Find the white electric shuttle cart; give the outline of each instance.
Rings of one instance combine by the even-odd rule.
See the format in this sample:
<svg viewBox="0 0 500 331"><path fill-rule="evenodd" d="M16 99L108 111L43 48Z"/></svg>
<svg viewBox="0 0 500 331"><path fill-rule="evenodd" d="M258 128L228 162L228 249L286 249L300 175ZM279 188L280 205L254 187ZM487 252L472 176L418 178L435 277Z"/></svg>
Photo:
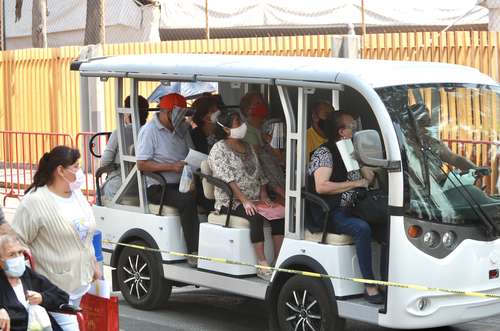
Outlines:
<svg viewBox="0 0 500 331"><path fill-rule="evenodd" d="M358 158L366 165L377 167L382 175L378 186L388 194L388 280L408 284L418 284L432 287L500 294L500 203L496 186L500 88L494 80L472 68L438 63L359 60L326 58L196 55L165 55L118 56L73 63L71 69L79 71L82 78L95 77L114 85L118 131L122 187L111 200L100 199L93 209L104 239L115 242L132 243L167 251L186 252L177 211L172 207L151 205L147 200L144 181L146 176L159 175L138 172L133 148L139 132L137 94L151 92L153 85L177 82L213 82L218 84L218 91L227 105L237 105L244 92L258 89L269 102L272 116L283 118L286 123L286 202L285 239L275 266L345 277L361 277L352 239L348 236L310 232L306 204L328 211L324 201L306 192L307 178L306 132L311 104L318 100L330 100L336 108L354 113L363 128L353 138ZM355 282L315 278L275 272L270 283L257 278L253 267L199 261L197 268L189 267L184 258L104 243L105 262L113 268L113 284L133 307L152 310L167 300L174 286L197 285L263 300L269 305L270 328L282 330L343 330L345 319L353 319L391 328L413 329L443 326L484 318L500 313L500 300L412 290L393 287L387 289L387 299L384 305L373 305L362 300L363 285ZM199 255L256 263L246 221L233 216L200 213L200 220L209 220L200 224ZM424 133L435 137L431 144L446 144L462 150L476 165L489 167L492 171L459 172L442 161L427 140L422 138ZM131 114L133 141L127 142L123 117ZM378 277L381 246L373 242L374 270ZM204 166L204 192L210 198L211 190L210 169ZM266 250L271 258L270 230L266 228ZM131 94L131 108L123 108L123 98ZM98 170L96 177L101 177L110 168ZM420 121L422 112L427 114L427 123Z"/></svg>

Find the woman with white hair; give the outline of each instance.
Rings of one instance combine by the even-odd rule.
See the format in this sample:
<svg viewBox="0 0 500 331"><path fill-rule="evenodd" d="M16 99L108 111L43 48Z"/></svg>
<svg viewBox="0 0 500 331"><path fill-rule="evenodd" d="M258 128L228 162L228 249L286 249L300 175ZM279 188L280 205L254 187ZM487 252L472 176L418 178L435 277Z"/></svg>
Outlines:
<svg viewBox="0 0 500 331"><path fill-rule="evenodd" d="M284 205L285 201L285 165L284 150L286 138L285 135L285 123L279 119L268 119L262 126L262 136L263 144L258 153L259 160L265 176L269 180L268 188L274 195L277 201Z"/></svg>
<svg viewBox="0 0 500 331"><path fill-rule="evenodd" d="M63 291L50 282L48 279L36 273L26 266L23 253L25 249L19 242L15 236L8 234L0 235L0 329L3 331L16 331L27 330L28 324L28 310L30 305L38 305L42 307L47 311L56 310L63 304L68 302L69 296ZM52 330L61 330L55 321L51 318Z"/></svg>

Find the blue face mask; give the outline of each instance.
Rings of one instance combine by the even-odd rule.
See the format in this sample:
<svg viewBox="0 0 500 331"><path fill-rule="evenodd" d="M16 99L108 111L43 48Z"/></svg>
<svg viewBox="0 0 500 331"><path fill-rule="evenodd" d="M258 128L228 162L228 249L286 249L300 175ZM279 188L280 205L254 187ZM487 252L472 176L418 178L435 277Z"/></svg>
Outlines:
<svg viewBox="0 0 500 331"><path fill-rule="evenodd" d="M22 276L24 274L26 267L24 256L21 255L21 256L5 260L5 268L4 270L5 274L9 277L18 278Z"/></svg>

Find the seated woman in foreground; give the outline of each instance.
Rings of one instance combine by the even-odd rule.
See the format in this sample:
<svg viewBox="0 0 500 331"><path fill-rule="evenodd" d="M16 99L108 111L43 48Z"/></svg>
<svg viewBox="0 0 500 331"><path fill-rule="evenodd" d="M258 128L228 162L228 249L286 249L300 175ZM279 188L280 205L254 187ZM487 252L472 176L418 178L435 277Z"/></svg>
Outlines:
<svg viewBox="0 0 500 331"><path fill-rule="evenodd" d="M266 189L267 179L265 178L256 153L252 146L242 140L245 136L247 127L238 112L227 112L218 116L215 134L220 139L213 147L209 155L208 161L214 177L218 178L228 183L234 194L235 200L231 214L248 220L250 224L250 235L259 265L269 266L264 253L264 222L268 222L264 217L257 213L255 202L259 200L271 205ZM270 221L275 253L277 257L283 240L284 228L284 219ZM216 187L215 192L215 209L224 214L228 213L229 203L229 197L224 191ZM256 275L268 281L273 273L269 270L258 269Z"/></svg>

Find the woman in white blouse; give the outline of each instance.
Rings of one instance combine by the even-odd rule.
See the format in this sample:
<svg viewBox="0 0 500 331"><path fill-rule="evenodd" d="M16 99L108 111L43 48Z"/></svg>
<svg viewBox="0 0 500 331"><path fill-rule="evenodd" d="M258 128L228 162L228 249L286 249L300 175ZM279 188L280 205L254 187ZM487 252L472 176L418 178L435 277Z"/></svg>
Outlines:
<svg viewBox="0 0 500 331"><path fill-rule="evenodd" d="M24 197L16 211L12 225L13 230L17 233L24 244L28 246L37 262L37 271L70 295L70 304L78 306L82 297L89 289L92 281L101 277L99 269L94 254L92 240L96 225L91 208L80 189L85 179L83 172L79 165L80 151L66 146L57 146L41 158L32 184L27 190L28 194ZM58 324L65 330L78 330L78 326L75 316L59 314L53 314Z"/></svg>

